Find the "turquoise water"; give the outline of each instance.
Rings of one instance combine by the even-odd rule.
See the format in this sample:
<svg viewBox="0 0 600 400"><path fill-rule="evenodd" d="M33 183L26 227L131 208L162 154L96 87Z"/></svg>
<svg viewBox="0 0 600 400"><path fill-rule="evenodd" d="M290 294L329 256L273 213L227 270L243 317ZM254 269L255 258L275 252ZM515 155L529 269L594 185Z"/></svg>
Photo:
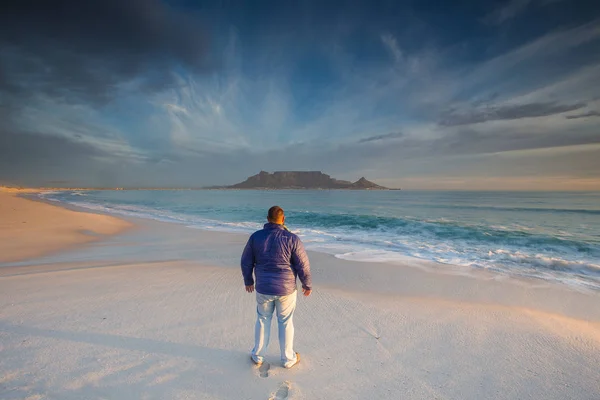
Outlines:
<svg viewBox="0 0 600 400"><path fill-rule="evenodd" d="M288 228L301 236L308 249L327 252L342 258L363 261L391 261L413 257L437 262L442 267L449 264L558 281L589 288L600 289L600 193L528 192L428 192L406 191L255 191L199 190L195 191L120 191L52 192L44 194L45 198L120 215L127 215L179 223L193 228L250 233L263 225L268 207L277 204L285 209Z"/></svg>

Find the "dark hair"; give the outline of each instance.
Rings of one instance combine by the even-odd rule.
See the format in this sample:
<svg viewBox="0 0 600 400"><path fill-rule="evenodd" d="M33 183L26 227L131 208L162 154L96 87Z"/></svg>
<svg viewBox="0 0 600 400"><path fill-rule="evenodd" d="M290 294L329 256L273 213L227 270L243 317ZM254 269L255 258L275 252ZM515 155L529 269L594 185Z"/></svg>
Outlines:
<svg viewBox="0 0 600 400"><path fill-rule="evenodd" d="M282 208L278 206L274 206L269 209L268 214L268 219L271 221L278 221L282 219L284 215L284 212Z"/></svg>

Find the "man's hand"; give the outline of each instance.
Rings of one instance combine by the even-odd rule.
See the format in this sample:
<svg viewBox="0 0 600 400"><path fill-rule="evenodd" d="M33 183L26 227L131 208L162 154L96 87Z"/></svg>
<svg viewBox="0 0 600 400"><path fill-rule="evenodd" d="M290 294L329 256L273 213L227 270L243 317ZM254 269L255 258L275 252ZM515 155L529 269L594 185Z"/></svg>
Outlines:
<svg viewBox="0 0 600 400"><path fill-rule="evenodd" d="M250 293L254 292L254 285L247 285L246 287L245 285L246 292Z"/></svg>
<svg viewBox="0 0 600 400"><path fill-rule="evenodd" d="M305 297L311 296L310 295L312 291L311 289L302 288L303 293Z"/></svg>

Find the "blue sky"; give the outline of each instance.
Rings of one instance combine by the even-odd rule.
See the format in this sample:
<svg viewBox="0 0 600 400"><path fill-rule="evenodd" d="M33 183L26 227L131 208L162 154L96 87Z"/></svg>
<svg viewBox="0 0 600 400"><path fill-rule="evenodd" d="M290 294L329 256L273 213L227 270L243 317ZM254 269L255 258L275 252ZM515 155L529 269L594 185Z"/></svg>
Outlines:
<svg viewBox="0 0 600 400"><path fill-rule="evenodd" d="M235 183L262 170L321 170L337 178L354 180L364 176L384 185L412 189L519 189L600 190L600 6L597 2L559 0L308 2L215 2L135 0L126 4L111 0L85 7L71 0L20 5L19 1L4 7L0 56L0 181L36 185L123 186L198 186Z"/></svg>

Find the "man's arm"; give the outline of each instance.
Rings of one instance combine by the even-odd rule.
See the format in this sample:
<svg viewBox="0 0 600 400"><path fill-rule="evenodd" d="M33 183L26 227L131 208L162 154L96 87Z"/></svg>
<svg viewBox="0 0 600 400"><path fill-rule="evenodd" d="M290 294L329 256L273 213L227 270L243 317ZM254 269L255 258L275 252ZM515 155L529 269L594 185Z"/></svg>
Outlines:
<svg viewBox="0 0 600 400"><path fill-rule="evenodd" d="M294 249L292 252L291 263L292 267L296 273L302 284L303 291L305 296L308 296L312 290L312 283L310 267L308 257L304 248L303 244L300 239L296 237Z"/></svg>
<svg viewBox="0 0 600 400"><path fill-rule="evenodd" d="M254 281L253 274L255 263L254 255L253 251L252 246L253 237L251 235L243 251L241 258L241 268L245 286L246 286L246 290L250 293L254 290Z"/></svg>

